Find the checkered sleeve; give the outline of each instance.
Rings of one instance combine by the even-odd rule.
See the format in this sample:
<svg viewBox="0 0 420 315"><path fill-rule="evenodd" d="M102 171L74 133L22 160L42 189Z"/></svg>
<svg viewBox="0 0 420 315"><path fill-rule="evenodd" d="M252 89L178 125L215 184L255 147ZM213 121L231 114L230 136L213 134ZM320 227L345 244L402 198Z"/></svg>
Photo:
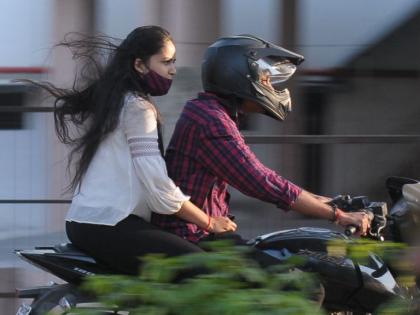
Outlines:
<svg viewBox="0 0 420 315"><path fill-rule="evenodd" d="M280 176L279 174L263 165L245 143L237 128L235 123L230 119L219 119L204 127L201 140L202 153L200 157L201 162L217 176L223 179L228 183L246 195L268 202L272 203L285 210L289 210L301 192L301 188Z"/></svg>

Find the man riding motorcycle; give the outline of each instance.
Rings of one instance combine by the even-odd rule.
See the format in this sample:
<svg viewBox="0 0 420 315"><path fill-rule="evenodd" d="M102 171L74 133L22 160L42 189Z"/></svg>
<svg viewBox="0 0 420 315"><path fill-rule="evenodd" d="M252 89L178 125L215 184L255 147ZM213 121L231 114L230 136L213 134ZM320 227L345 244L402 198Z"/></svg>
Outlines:
<svg viewBox="0 0 420 315"><path fill-rule="evenodd" d="M363 212L347 213L328 203L328 198L317 196L299 187L262 164L246 144L238 128L239 116L249 112L258 112L283 121L292 108L290 94L284 83L294 74L298 65L305 59L301 56L250 34L220 38L206 50L202 67L202 81L204 92L199 94L198 98L188 101L177 123L166 153L166 161L170 177L200 207L210 216L229 216L229 194L226 188L231 185L246 195L274 204L286 211L293 210L303 214L330 220L344 226L357 226L360 235L365 234L370 224L368 216ZM153 214L152 222L194 243L209 239L209 233L195 225L173 216Z"/></svg>

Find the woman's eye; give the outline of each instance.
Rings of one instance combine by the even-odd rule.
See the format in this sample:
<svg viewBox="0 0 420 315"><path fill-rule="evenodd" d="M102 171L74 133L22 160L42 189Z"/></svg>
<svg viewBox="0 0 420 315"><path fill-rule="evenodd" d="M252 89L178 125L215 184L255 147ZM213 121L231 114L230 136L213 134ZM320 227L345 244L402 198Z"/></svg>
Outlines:
<svg viewBox="0 0 420 315"><path fill-rule="evenodd" d="M176 60L175 59L171 59L169 60L164 61L162 62L166 65L172 64L170 63L175 63Z"/></svg>

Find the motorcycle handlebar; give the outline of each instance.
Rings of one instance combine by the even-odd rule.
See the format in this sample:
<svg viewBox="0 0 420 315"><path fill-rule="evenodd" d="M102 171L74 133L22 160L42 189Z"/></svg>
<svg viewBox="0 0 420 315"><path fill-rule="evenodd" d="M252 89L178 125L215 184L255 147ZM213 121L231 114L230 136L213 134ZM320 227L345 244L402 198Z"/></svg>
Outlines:
<svg viewBox="0 0 420 315"><path fill-rule="evenodd" d="M344 233L346 236L350 236L354 235L357 231L358 230L356 226L354 226L350 225L345 228Z"/></svg>
<svg viewBox="0 0 420 315"><path fill-rule="evenodd" d="M348 195L339 195L332 199L329 203L334 204L340 209L345 212L358 212L363 211L369 215L370 223L370 228L366 236L373 239L383 240L383 237L381 236L381 232L385 227L387 223L386 217L388 213L387 206L385 202L370 202L366 196L362 196L352 197ZM358 232L357 226L347 226L344 231L345 235L350 236Z"/></svg>
<svg viewBox="0 0 420 315"><path fill-rule="evenodd" d="M382 241L384 241L384 237L380 234L381 230L385 227L386 223L386 219L382 218L383 222L379 222L380 218L375 216L372 212L366 211L365 211L369 216L369 217L371 224L367 234L367 237L377 240ZM348 225L344 230L344 234L349 237L355 234L359 229L357 226L352 225Z"/></svg>
<svg viewBox="0 0 420 315"><path fill-rule="evenodd" d="M359 229L357 226L351 225L349 225L345 228L344 233L347 236L351 236L355 234ZM374 219L374 214L368 209L361 209L358 211L364 212L367 214L368 214L370 222L372 222Z"/></svg>

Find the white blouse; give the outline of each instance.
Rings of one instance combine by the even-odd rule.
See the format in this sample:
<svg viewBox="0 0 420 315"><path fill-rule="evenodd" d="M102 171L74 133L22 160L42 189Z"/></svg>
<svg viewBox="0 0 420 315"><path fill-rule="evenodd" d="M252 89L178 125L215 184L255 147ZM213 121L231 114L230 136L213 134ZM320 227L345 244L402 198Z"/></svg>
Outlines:
<svg viewBox="0 0 420 315"><path fill-rule="evenodd" d="M125 98L117 128L102 141L84 176L81 184L76 189L66 220L76 222L109 225L115 225L129 215L134 214L150 222L151 212L166 214L175 214L189 197L184 195L168 176L166 166L158 147L157 114L153 105L139 96L128 93Z"/></svg>

